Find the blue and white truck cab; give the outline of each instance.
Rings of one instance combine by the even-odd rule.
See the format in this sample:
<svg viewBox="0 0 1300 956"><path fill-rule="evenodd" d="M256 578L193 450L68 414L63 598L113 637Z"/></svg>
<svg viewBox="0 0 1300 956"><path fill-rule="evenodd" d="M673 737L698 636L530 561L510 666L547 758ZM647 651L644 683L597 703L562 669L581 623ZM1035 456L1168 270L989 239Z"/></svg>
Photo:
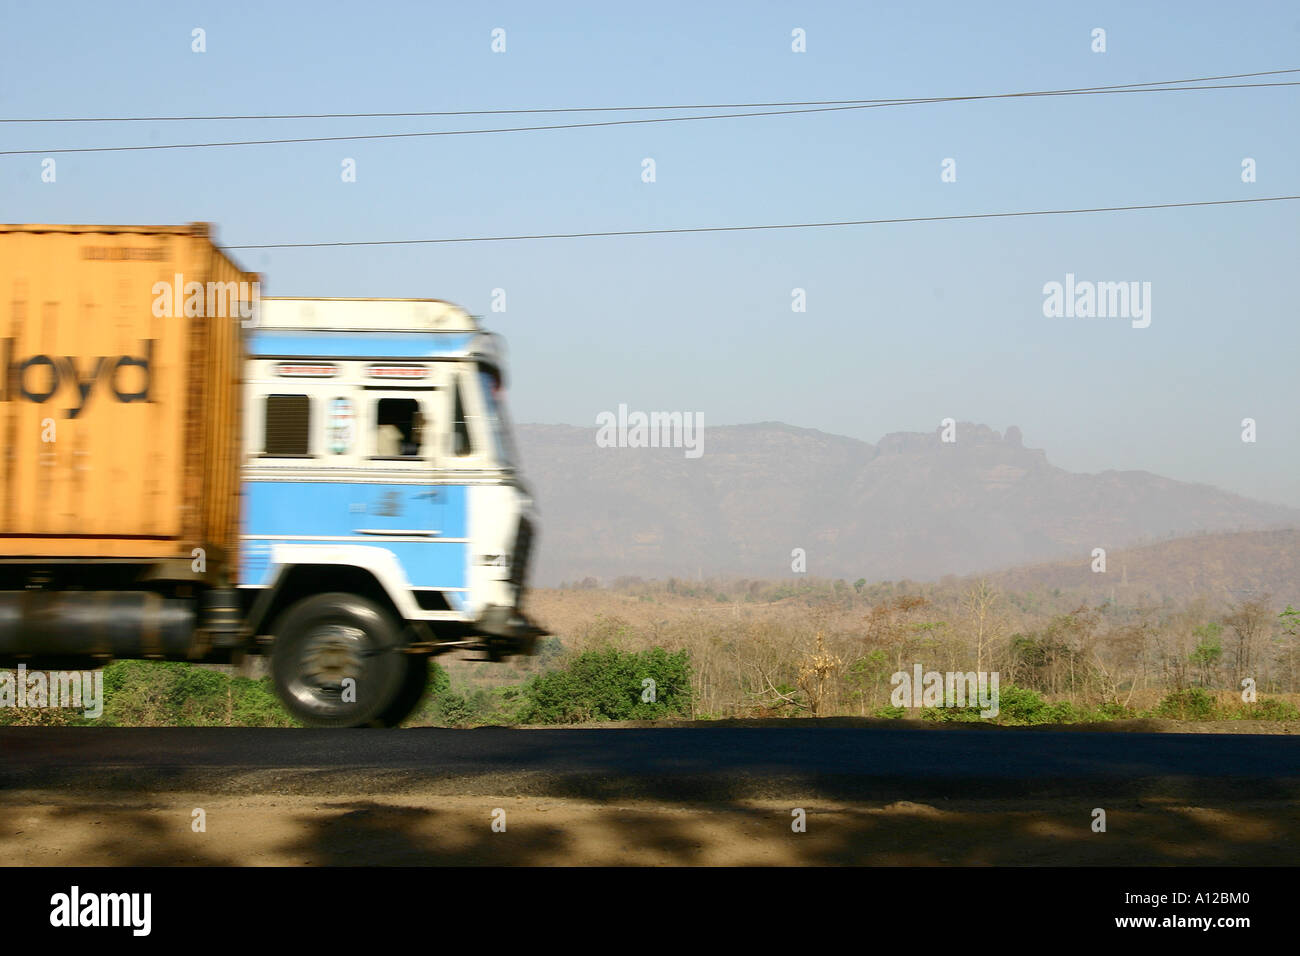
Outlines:
<svg viewBox="0 0 1300 956"><path fill-rule="evenodd" d="M503 342L456 305L435 300L264 298L256 326L248 333L243 415L244 448L240 587L246 626L262 645L270 644L271 671L278 692L293 714L310 725L339 726L397 723L416 706L427 681L429 655L453 649L476 650L494 660L532 651L542 631L527 620L522 609L536 522L534 502L521 476L506 408Z"/></svg>

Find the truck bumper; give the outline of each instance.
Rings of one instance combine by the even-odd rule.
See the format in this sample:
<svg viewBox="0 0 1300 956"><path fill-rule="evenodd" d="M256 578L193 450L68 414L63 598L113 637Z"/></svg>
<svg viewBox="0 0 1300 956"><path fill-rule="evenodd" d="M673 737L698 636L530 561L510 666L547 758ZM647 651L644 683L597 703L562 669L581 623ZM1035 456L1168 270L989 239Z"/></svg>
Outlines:
<svg viewBox="0 0 1300 956"><path fill-rule="evenodd" d="M522 612L513 607L491 604L483 613L475 624L475 631L486 638L493 644L501 647L503 654L534 654L538 638L551 633L529 620Z"/></svg>

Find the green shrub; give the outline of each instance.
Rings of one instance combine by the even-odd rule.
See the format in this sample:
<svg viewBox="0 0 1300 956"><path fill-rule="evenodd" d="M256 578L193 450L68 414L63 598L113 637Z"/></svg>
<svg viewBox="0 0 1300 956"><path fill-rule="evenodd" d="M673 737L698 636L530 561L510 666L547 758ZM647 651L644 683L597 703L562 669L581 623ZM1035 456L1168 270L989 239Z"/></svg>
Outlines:
<svg viewBox="0 0 1300 956"><path fill-rule="evenodd" d="M1047 705L1042 723L1057 724L1062 724L1078 722L1088 713L1076 707L1068 701L1061 701L1056 703Z"/></svg>
<svg viewBox="0 0 1300 956"><path fill-rule="evenodd" d="M183 662L161 662L126 660L112 662L104 668L104 713L99 722L112 726L295 726L293 722L276 697L269 678L254 679L241 677Z"/></svg>
<svg viewBox="0 0 1300 956"><path fill-rule="evenodd" d="M922 709L921 716L923 720L942 722L978 722L984 719L980 715L980 707L926 707Z"/></svg>
<svg viewBox="0 0 1300 956"><path fill-rule="evenodd" d="M607 720L644 720L686 716L690 713L691 695L689 654L685 650L669 654L662 647L633 653L611 648L585 652L575 657L563 669L536 676L524 686L524 700L518 718L525 723L570 723ZM647 678L655 682L654 701L643 700Z"/></svg>
<svg viewBox="0 0 1300 956"><path fill-rule="evenodd" d="M451 682L450 675L446 669L434 660L429 659L429 680L426 693L426 700L434 698L450 690Z"/></svg>
<svg viewBox="0 0 1300 956"><path fill-rule="evenodd" d="M1035 691L1013 685L999 688L999 714L997 718L1000 723L1032 725L1054 722L1052 707Z"/></svg>
<svg viewBox="0 0 1300 956"><path fill-rule="evenodd" d="M1296 720L1300 719L1300 709L1290 702L1275 698L1264 698L1253 704L1243 704L1234 715L1242 719L1250 719L1283 721Z"/></svg>
<svg viewBox="0 0 1300 956"><path fill-rule="evenodd" d="M1116 701L1109 701L1100 705L1097 711L1098 718L1105 720L1111 720L1134 716L1133 711Z"/></svg>
<svg viewBox="0 0 1300 956"><path fill-rule="evenodd" d="M520 699L520 687L509 685L463 690L453 689L452 677L447 670L435 661L430 661L430 674L427 692L420 706L410 719L411 723L424 723L439 726L459 726L481 724L506 724L516 722Z"/></svg>
<svg viewBox="0 0 1300 956"><path fill-rule="evenodd" d="M1189 720L1203 720L1212 718L1217 711L1213 696L1203 688L1195 687L1184 690L1172 692L1161 700L1154 709L1154 714L1159 717Z"/></svg>
<svg viewBox="0 0 1300 956"><path fill-rule="evenodd" d="M982 707L975 705L967 707L926 707L921 710L921 719L940 722L984 722L1017 725L1072 723L1088 719L1093 715L1089 711L1075 707L1067 701L1048 703L1035 691L1013 685L998 688L998 715L988 719L981 716ZM903 716L905 708L881 708L876 715L884 717Z"/></svg>
<svg viewBox="0 0 1300 956"><path fill-rule="evenodd" d="M446 690L431 700L430 716L434 723L445 726L457 726L471 723L479 712L470 697L461 693Z"/></svg>

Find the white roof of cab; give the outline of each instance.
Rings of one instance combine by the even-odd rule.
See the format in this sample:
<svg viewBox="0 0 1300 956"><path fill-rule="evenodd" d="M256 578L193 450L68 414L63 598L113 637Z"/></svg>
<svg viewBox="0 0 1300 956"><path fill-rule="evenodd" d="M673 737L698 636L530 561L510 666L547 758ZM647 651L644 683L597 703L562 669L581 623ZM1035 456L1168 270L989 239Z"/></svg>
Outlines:
<svg viewBox="0 0 1300 956"><path fill-rule="evenodd" d="M434 299L315 298L266 297L262 299L258 327L264 329L351 331L401 331L476 332L482 330L475 318L454 304Z"/></svg>

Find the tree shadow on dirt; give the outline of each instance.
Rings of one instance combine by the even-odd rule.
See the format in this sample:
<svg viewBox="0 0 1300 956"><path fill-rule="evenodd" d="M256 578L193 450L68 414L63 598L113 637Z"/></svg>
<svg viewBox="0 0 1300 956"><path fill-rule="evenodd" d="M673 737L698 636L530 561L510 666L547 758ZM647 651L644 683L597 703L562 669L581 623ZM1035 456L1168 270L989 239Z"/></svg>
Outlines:
<svg viewBox="0 0 1300 956"><path fill-rule="evenodd" d="M25 834L17 821L34 810L0 807L0 845L11 863L22 865L244 865L251 863L322 866L771 865L982 866L1051 865L1289 865L1300 856L1300 811L1292 801L1182 800L1162 786L1140 796L1118 796L1084 785L1075 798L946 799L845 800L826 796L824 786L811 797L709 799L697 801L644 793L631 800L608 783L570 781L524 796L455 797L414 794L285 803L274 811L282 825L261 835L240 834L218 810L210 812L207 834L190 831L188 805L160 811L159 796L149 795L150 809L113 805L52 807L38 832ZM1105 809L1105 832L1094 831L1095 808ZM505 831L495 832L492 822L504 811ZM804 832L793 829L801 809Z"/></svg>

